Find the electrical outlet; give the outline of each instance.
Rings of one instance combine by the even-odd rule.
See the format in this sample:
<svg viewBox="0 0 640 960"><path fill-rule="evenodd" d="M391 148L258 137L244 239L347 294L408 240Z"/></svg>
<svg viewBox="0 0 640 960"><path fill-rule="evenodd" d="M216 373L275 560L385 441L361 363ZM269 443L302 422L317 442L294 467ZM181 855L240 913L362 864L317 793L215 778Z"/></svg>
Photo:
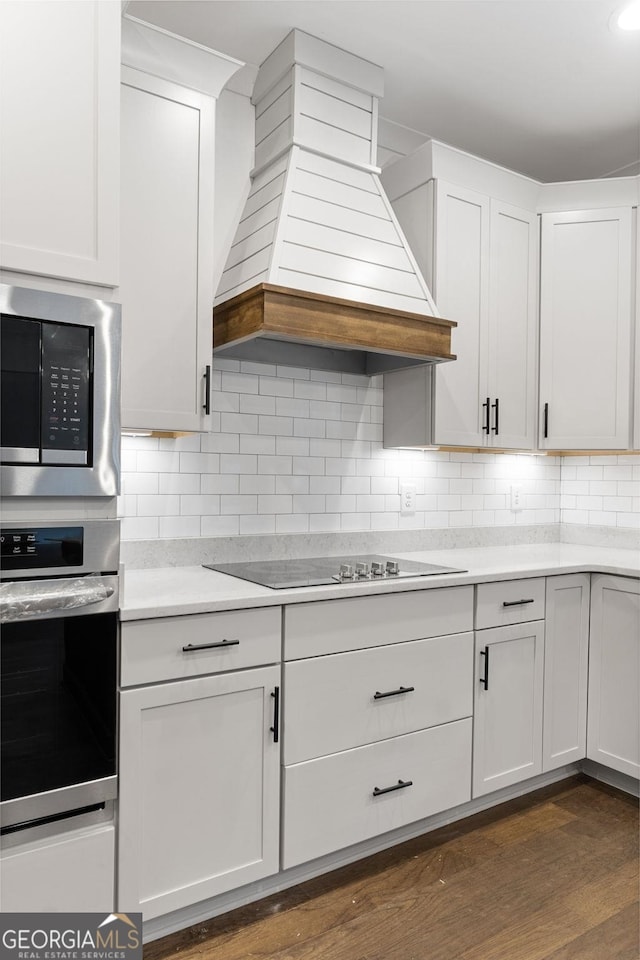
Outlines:
<svg viewBox="0 0 640 960"><path fill-rule="evenodd" d="M520 512L523 508L523 488L521 483L511 484L510 495L510 508L512 512Z"/></svg>
<svg viewBox="0 0 640 960"><path fill-rule="evenodd" d="M411 514L415 513L416 507L416 485L406 483L400 485L401 503L401 514Z"/></svg>

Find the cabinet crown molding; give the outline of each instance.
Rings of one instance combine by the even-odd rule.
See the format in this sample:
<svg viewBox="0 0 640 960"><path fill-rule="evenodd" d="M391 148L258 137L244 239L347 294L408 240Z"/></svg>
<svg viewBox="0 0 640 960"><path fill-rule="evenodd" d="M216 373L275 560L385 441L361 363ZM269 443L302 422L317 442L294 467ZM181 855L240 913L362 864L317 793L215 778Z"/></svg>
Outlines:
<svg viewBox="0 0 640 960"><path fill-rule="evenodd" d="M122 19L122 64L161 78L179 83L189 88L213 97L218 98L226 84L245 64L240 61L195 42L125 14Z"/></svg>

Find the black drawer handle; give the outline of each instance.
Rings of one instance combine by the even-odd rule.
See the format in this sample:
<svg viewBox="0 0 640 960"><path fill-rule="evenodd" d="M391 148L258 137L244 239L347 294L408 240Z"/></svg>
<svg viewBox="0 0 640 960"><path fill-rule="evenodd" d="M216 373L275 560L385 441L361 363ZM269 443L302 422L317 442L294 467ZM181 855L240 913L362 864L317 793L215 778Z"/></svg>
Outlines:
<svg viewBox="0 0 640 960"><path fill-rule="evenodd" d="M404 694L415 690L415 687L411 686L407 687L400 686L398 689L385 692L381 692L377 691L374 695L373 699L376 700Z"/></svg>
<svg viewBox="0 0 640 960"><path fill-rule="evenodd" d="M385 788L381 788L375 787L372 795L376 797L405 788L409 787L413 785L413 781L405 781L399 780L396 784Z"/></svg>
<svg viewBox="0 0 640 960"><path fill-rule="evenodd" d="M535 602L535 598L529 598L527 599L522 599L514 601L503 601L502 606L505 607L511 607L513 606L530 604Z"/></svg>
<svg viewBox="0 0 640 960"><path fill-rule="evenodd" d="M195 645L191 644L182 647L183 652L191 652L201 650L219 648L224 648L239 645L240 641L238 640L226 640L226 639L219 642Z"/></svg>

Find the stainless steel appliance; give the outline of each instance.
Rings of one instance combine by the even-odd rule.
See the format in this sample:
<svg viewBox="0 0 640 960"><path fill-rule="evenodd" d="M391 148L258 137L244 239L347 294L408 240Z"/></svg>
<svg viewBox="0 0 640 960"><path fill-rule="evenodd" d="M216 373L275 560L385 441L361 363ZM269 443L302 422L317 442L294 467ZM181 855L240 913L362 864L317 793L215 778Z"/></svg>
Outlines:
<svg viewBox="0 0 640 960"><path fill-rule="evenodd" d="M293 559L223 564L203 564L207 568L275 589L283 589L307 586L362 582L393 580L451 573L466 572L457 568L399 559L380 555L367 554L354 556Z"/></svg>
<svg viewBox="0 0 640 960"><path fill-rule="evenodd" d="M118 492L120 426L119 403L119 374L121 338L120 305L111 303L0 284L0 361L1 365L0 478L3 496L115 496Z"/></svg>
<svg viewBox="0 0 640 960"><path fill-rule="evenodd" d="M104 816L105 807L117 794L116 759L117 645L119 523L113 520L95 520L79 522L7 523L0 528L2 564L0 591L1 653L0 705L1 767L0 831L3 835L74 817Z"/></svg>

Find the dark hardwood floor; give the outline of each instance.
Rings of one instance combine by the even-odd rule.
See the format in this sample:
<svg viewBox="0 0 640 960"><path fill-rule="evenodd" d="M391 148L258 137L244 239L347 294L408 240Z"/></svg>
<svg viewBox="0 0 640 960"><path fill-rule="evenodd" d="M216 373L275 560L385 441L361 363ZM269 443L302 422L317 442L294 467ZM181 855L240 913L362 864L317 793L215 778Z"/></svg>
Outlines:
<svg viewBox="0 0 640 960"><path fill-rule="evenodd" d="M639 960L638 801L581 775L476 815L279 894L145 946L144 960L418 960Z"/></svg>

